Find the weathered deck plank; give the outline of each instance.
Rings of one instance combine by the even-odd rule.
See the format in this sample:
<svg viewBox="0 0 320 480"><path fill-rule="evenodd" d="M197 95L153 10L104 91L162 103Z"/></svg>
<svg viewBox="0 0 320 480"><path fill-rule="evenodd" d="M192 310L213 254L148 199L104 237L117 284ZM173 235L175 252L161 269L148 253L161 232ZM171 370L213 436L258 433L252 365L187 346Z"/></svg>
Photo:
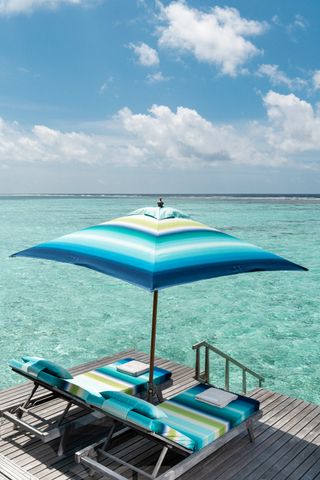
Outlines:
<svg viewBox="0 0 320 480"><path fill-rule="evenodd" d="M0 456L0 474L5 478L9 480L37 480L36 478L25 470L20 467L14 462L13 462L6 457L1 455Z"/></svg>
<svg viewBox="0 0 320 480"><path fill-rule="evenodd" d="M320 407L257 387L250 395L260 401L265 414L255 429L256 440L254 444L250 444L245 434L239 435L200 464L182 476L181 480L257 480L315 480L320 478ZM101 427L82 430L71 438L68 450L63 457L56 457L57 440L44 445L38 440L24 433L13 430L9 422L0 420L0 455L40 480L89 480L88 470L74 462L74 452L95 440L105 433ZM111 452L121 453L124 459L131 461L150 472L152 463L159 447L134 434L130 434L120 443L116 441ZM193 378L193 369L164 359L157 359L157 365L173 371L173 385L165 391L165 396L171 396L196 383ZM70 370L75 374L97 367L126 356L132 356L142 361L148 361L148 355L134 350L123 352L81 365ZM31 389L28 382L0 392L0 409L23 400ZM38 414L46 413L53 420L61 409L62 401L53 399L49 404L37 406ZM129 479L131 475L124 466L115 466L110 459L107 464ZM171 452L166 459L167 468L179 458ZM9 480L5 473L0 467L0 480Z"/></svg>

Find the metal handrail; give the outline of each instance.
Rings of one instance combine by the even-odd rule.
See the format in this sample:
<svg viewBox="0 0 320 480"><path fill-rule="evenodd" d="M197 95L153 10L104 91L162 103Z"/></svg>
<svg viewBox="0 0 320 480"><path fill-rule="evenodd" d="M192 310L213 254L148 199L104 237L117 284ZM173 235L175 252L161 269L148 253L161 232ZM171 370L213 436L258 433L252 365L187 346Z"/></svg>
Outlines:
<svg viewBox="0 0 320 480"><path fill-rule="evenodd" d="M205 341L203 341L191 346L196 352L195 375L196 380L203 382L209 382L210 370L209 371L210 359L210 351L214 352L221 357L225 359L225 388L228 392L230 389L230 363L238 367L242 370L242 389L243 393L247 393L247 374L249 374L257 379L259 383L259 387L261 387L264 380L264 377L254 371L233 358L229 355L220 350L216 347L212 345ZM200 351L203 346L205 349L205 368L204 372L201 372L200 363Z"/></svg>

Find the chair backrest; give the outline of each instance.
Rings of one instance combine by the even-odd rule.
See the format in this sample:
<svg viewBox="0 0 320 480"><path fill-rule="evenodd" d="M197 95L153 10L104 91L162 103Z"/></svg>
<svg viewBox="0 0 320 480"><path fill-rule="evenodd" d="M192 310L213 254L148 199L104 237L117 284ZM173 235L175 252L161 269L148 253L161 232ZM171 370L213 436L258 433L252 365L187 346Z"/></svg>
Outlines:
<svg viewBox="0 0 320 480"><path fill-rule="evenodd" d="M167 417L167 415L157 407L143 400L118 391L104 391L99 394L106 399L105 400L101 407L106 413L109 413L115 416L121 420L127 420L135 423L143 428L147 429L154 432L158 430L158 421Z"/></svg>
<svg viewBox="0 0 320 480"><path fill-rule="evenodd" d="M28 376L43 382L48 385L57 387L62 388L64 380L72 379L73 377L69 371L63 367L51 361L41 357L36 357L24 356L19 360L14 359L9 362L9 364L12 368L17 371L23 375Z"/></svg>
<svg viewBox="0 0 320 480"><path fill-rule="evenodd" d="M130 396L122 392L112 392L106 391L101 393L105 400L101 408L107 413L109 413L121 420L124 420L134 424L153 434L161 436L165 442L173 442L185 449L193 451L195 448L195 441L189 436L170 426L170 421L167 414L161 409L139 398Z"/></svg>

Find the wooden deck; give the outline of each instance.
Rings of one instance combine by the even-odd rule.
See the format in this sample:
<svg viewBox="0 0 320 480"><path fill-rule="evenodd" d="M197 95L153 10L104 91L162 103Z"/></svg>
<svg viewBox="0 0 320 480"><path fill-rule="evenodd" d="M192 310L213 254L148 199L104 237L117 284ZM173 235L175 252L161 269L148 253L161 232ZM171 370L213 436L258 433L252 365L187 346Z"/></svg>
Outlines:
<svg viewBox="0 0 320 480"><path fill-rule="evenodd" d="M260 401L265 415L255 428L256 440L252 445L245 434L238 436L193 469L182 476L180 480L276 480L289 479L320 480L320 407L309 403L260 388L252 392L252 396ZM51 480L90 480L88 470L74 462L74 452L100 438L105 432L100 426L80 430L70 439L69 448L63 457L56 457L57 441L45 444L27 434L14 430L8 422L0 418L0 480L12 479L27 480L31 478ZM148 469L159 447L134 434L128 434L124 442L114 445L113 452L122 452L125 458L144 468ZM158 358L156 364L173 371L173 386L165 391L165 396L170 396L194 384L193 369ZM30 383L25 383L0 392L0 409L25 398L30 389ZM132 350L79 366L71 370L76 374L100 366L122 357L130 355L143 361L149 361L146 354ZM39 413L46 411L53 419L61 407L61 401L56 400L38 407ZM177 461L177 457L172 454L166 458L165 468ZM132 479L131 473L118 466L118 472ZM14 473L10 477L10 469Z"/></svg>

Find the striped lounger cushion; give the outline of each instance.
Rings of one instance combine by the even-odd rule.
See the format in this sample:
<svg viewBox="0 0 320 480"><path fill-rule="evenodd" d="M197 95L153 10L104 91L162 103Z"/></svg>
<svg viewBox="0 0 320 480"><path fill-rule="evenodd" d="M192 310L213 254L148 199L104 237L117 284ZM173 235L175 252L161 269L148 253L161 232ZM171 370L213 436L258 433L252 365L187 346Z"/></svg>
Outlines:
<svg viewBox="0 0 320 480"><path fill-rule="evenodd" d="M10 366L16 370L26 374L38 380L43 382L49 386L53 386L65 391L91 404L91 397L95 395L94 404L98 401L103 402L100 392L109 390L126 392L131 395L136 395L147 391L148 377L148 373L136 377L122 373L117 371L117 366L124 364L135 359L131 358L126 358L93 370L78 375L74 377L67 370L55 363L40 357L29 357L25 356L18 360L10 360ZM155 366L154 375L154 383L161 384L167 381L171 378L171 372Z"/></svg>
<svg viewBox="0 0 320 480"><path fill-rule="evenodd" d="M159 433L163 436L184 446L179 440L179 433L182 433L194 441L194 450L198 450L206 446L249 417L259 409L259 402L247 397L240 396L224 408L215 407L198 400L194 397L209 387L205 385L197 385L174 397L158 406L168 417L162 420L163 426L163 431ZM175 429L178 433L176 440L175 438Z"/></svg>
<svg viewBox="0 0 320 480"><path fill-rule="evenodd" d="M220 437L249 417L259 409L259 402L250 398L241 396L224 408L215 407L195 399L196 395L210 387L205 385L198 385L156 406L150 404L138 398L130 396L124 393L106 391L100 393L105 400L102 404L96 404L101 410L114 416L120 420L127 420L145 429L155 433L191 451L198 451Z"/></svg>
<svg viewBox="0 0 320 480"><path fill-rule="evenodd" d="M65 380L63 389L69 393L91 403L90 398L91 394L99 394L103 391L120 391L132 395L136 395L146 391L149 378L148 372L136 377L118 371L116 366L124 364L135 359L131 358L125 358L108 365L92 370L76 376L74 378ZM171 372L155 366L154 375L154 382L158 385L169 380L171 376Z"/></svg>
<svg viewBox="0 0 320 480"><path fill-rule="evenodd" d="M162 409L136 397L130 396L122 392L115 392L107 391L100 394L106 400L102 403L97 404L97 397L92 398L93 403L106 413L108 413L120 420L126 420L141 427L145 430L156 433L190 450L194 450L194 440L183 433L166 425L167 415Z"/></svg>

